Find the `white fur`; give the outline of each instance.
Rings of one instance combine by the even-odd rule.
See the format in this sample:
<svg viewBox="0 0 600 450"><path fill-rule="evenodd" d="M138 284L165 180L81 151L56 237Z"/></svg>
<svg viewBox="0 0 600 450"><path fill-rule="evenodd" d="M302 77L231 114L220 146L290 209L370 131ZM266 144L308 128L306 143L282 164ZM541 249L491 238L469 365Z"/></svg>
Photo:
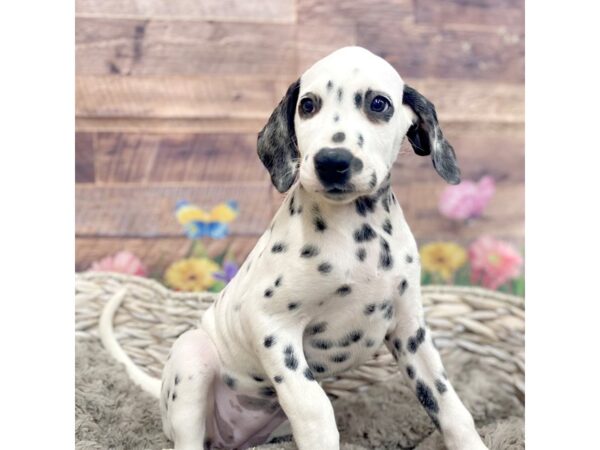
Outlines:
<svg viewBox="0 0 600 450"><path fill-rule="evenodd" d="M322 97L321 112L309 119L294 118L300 165L299 176L272 222L234 278L204 315L199 330L185 333L174 346L164 370L161 403L165 433L174 441L176 449L209 447L213 445L243 448L261 442L287 416L300 450L338 450L339 442L332 406L318 382L310 379L313 374L318 380L355 367L368 360L384 341L398 361L399 369L438 423L448 449L475 450L485 449L470 416L446 378L442 363L425 324L420 294L420 270L417 246L396 197L386 188L387 178L405 134L415 117L411 110L402 104L404 84L397 72L384 60L361 48L349 47L338 50L315 64L301 76L299 100L309 91ZM356 191L337 199L325 198L312 161L318 149L331 144L331 136L341 130L347 135L344 144L365 166L351 178ZM387 93L396 112L387 123L373 123L353 104L354 93L369 88ZM374 210L360 215L356 200L366 195L374 199ZM357 243L357 233L366 225L373 232ZM318 254L301 256L308 244L318 249ZM322 218L327 229L318 229L315 218ZM362 149L357 143L358 132L365 138ZM337 100L337 88L343 88L342 102ZM443 384L443 394L437 391L435 382ZM368 185L375 172L378 184ZM267 402L258 410L254 402ZM409 365L415 377L406 376ZM333 89L326 88L328 80L333 82ZM386 219L393 227L386 230ZM339 121L332 120L339 113ZM357 257L364 250L364 258Z"/></svg>

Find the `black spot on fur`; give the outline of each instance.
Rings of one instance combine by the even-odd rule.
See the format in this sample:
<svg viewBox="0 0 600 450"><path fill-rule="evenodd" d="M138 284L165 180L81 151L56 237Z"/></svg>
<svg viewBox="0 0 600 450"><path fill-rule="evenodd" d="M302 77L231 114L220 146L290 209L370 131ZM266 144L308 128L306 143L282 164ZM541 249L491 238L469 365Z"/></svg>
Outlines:
<svg viewBox="0 0 600 450"><path fill-rule="evenodd" d="M338 122L340 118L339 114L335 114L333 120L335 121L333 122Z"/></svg>
<svg viewBox="0 0 600 450"><path fill-rule="evenodd" d="M354 96L354 103L356 108L359 109L362 107L362 93L360 92L356 92Z"/></svg>
<svg viewBox="0 0 600 450"><path fill-rule="evenodd" d="M308 380L313 381L315 380L314 374L312 373L311 369L307 367L304 371L304 375Z"/></svg>
<svg viewBox="0 0 600 450"><path fill-rule="evenodd" d="M412 263L414 259L413 258L412 256L407 254L406 257L406 262L408 263Z"/></svg>
<svg viewBox="0 0 600 450"><path fill-rule="evenodd" d="M389 244L384 238L380 238L380 246L381 246L380 250L379 267L385 270L390 270L393 266L393 258L391 254Z"/></svg>
<svg viewBox="0 0 600 450"><path fill-rule="evenodd" d="M375 341L372 339L369 338L365 340L365 346L368 348L373 347L375 345Z"/></svg>
<svg viewBox="0 0 600 450"><path fill-rule="evenodd" d="M235 379L230 376L226 374L223 376L223 380L226 385L230 388L233 389L235 389L236 382Z"/></svg>
<svg viewBox="0 0 600 450"><path fill-rule="evenodd" d="M407 365L406 369L408 377L411 379L414 379L415 377L415 371L412 365Z"/></svg>
<svg viewBox="0 0 600 450"><path fill-rule="evenodd" d="M354 330L349 333L349 336L352 342L357 342L363 337L364 333L362 330Z"/></svg>
<svg viewBox="0 0 600 450"><path fill-rule="evenodd" d="M292 302L288 304L288 310L292 311L293 310L297 309L300 305L300 303L296 302Z"/></svg>
<svg viewBox="0 0 600 450"><path fill-rule="evenodd" d="M264 345L266 348L270 348L275 342L276 340L274 336L270 335L264 338Z"/></svg>
<svg viewBox="0 0 600 450"><path fill-rule="evenodd" d="M405 279L404 278L400 284L399 283L398 289L399 295L403 295L406 290L408 287L408 281Z"/></svg>
<svg viewBox="0 0 600 450"><path fill-rule="evenodd" d="M255 381L261 383L259 382L264 382L264 378L260 376L256 375L251 375L251 376Z"/></svg>
<svg viewBox="0 0 600 450"><path fill-rule="evenodd" d="M357 229L354 233L354 237L355 241L360 243L362 242L369 241L373 239L377 236L376 233L370 225L366 223L364 223L361 228Z"/></svg>
<svg viewBox="0 0 600 450"><path fill-rule="evenodd" d="M377 182L377 177L375 172L374 170L371 174L371 177L369 183L369 187L372 189L376 186Z"/></svg>
<svg viewBox="0 0 600 450"><path fill-rule="evenodd" d="M331 356L330 360L335 363L341 363L345 361L349 358L350 354L351 353L345 352L343 353L339 353L332 356Z"/></svg>
<svg viewBox="0 0 600 450"><path fill-rule="evenodd" d="M178 376L176 373L174 380L174 384L175 386L179 384L180 380L179 374Z"/></svg>
<svg viewBox="0 0 600 450"><path fill-rule="evenodd" d="M359 147L362 148L364 144L364 138L362 134L360 132L358 136L358 140L357 142Z"/></svg>
<svg viewBox="0 0 600 450"><path fill-rule="evenodd" d="M345 138L345 133L341 132L336 132L332 137L332 141L335 143L339 143L344 142Z"/></svg>
<svg viewBox="0 0 600 450"><path fill-rule="evenodd" d="M328 91L330 91L333 87L333 82L330 80L329 80L326 85L327 92Z"/></svg>
<svg viewBox="0 0 600 450"><path fill-rule="evenodd" d="M410 337L408 341L408 345L407 348L411 353L415 353L418 349L419 345L423 343L425 338L425 329L421 327L417 330L417 331L414 337Z"/></svg>
<svg viewBox="0 0 600 450"><path fill-rule="evenodd" d="M338 102L341 102L343 97L343 90L340 86L337 90L337 98Z"/></svg>
<svg viewBox="0 0 600 450"><path fill-rule="evenodd" d="M337 289L335 293L338 295L343 296L349 295L350 294L352 290L350 286L346 284L344 284Z"/></svg>
<svg viewBox="0 0 600 450"><path fill-rule="evenodd" d="M307 334L310 335L315 335L324 332L327 328L327 322L320 322L310 326L307 330Z"/></svg>
<svg viewBox="0 0 600 450"><path fill-rule="evenodd" d="M417 380L416 387L416 394L419 401L422 405L428 412L437 414L439 411L439 407L437 401L434 396L430 388L421 380Z"/></svg>
<svg viewBox="0 0 600 450"><path fill-rule="evenodd" d="M293 216L295 213L296 212L295 207L295 195L292 195L288 206L290 215Z"/></svg>
<svg viewBox="0 0 600 450"><path fill-rule="evenodd" d="M437 390L440 394L444 394L447 390L447 387L444 382L439 379L438 378L435 382L435 385Z"/></svg>
<svg viewBox="0 0 600 450"><path fill-rule="evenodd" d="M325 350L329 349L333 346L333 342L331 340L325 339L315 339L311 340L311 346L318 349Z"/></svg>
<svg viewBox="0 0 600 450"><path fill-rule="evenodd" d="M287 246L286 244L281 242L278 242L273 245L271 250L273 254L274 253L281 253L287 251Z"/></svg>
<svg viewBox="0 0 600 450"><path fill-rule="evenodd" d="M323 232L327 229L327 225L321 214L320 210L317 205L314 205L313 210L313 221L315 228L315 230L319 232Z"/></svg>
<svg viewBox="0 0 600 450"><path fill-rule="evenodd" d="M284 362L287 368L291 370L296 370L298 366L298 360L295 355L293 347L289 345L284 348Z"/></svg>
<svg viewBox="0 0 600 450"><path fill-rule="evenodd" d="M375 311L376 307L377 306L373 303L366 305L364 309L364 314L366 315L370 315Z"/></svg>
<svg viewBox="0 0 600 450"><path fill-rule="evenodd" d="M283 377L279 375L276 375L274 378L274 382L279 384L280 383L283 381Z"/></svg>
<svg viewBox="0 0 600 450"><path fill-rule="evenodd" d="M280 276L275 280L274 285L277 287L281 286L282 278L282 276Z"/></svg>
<svg viewBox="0 0 600 450"><path fill-rule="evenodd" d="M324 274L330 273L332 270L332 266L331 264L327 262L324 262L318 265L318 271Z"/></svg>
<svg viewBox="0 0 600 450"><path fill-rule="evenodd" d="M319 251L318 247L315 246L310 244L307 244L302 247L301 251L300 256L304 258L308 258L313 257L318 255L320 251Z"/></svg>
<svg viewBox="0 0 600 450"><path fill-rule="evenodd" d="M386 307L383 317L387 320L391 320L393 316L394 310L394 308L393 303L389 302Z"/></svg>
<svg viewBox="0 0 600 450"><path fill-rule="evenodd" d="M269 298L272 297L272 296L274 292L271 288L267 288L264 293L264 296Z"/></svg>
<svg viewBox="0 0 600 450"><path fill-rule="evenodd" d="M274 388L270 386L265 386L261 388L260 387L259 394L260 395L264 397L274 397L276 394L276 392Z"/></svg>
<svg viewBox="0 0 600 450"><path fill-rule="evenodd" d="M387 234L392 235L393 228L391 222L389 218L386 218L382 226L383 229Z"/></svg>
<svg viewBox="0 0 600 450"><path fill-rule="evenodd" d="M366 249L363 247L361 247L357 249L356 254L357 258L362 262L366 259L367 254L366 253Z"/></svg>
<svg viewBox="0 0 600 450"><path fill-rule="evenodd" d="M382 205L385 211L389 213L390 211L389 200L390 202L389 194L385 193L387 194L383 195L382 201Z"/></svg>
<svg viewBox="0 0 600 450"><path fill-rule="evenodd" d="M401 348L401 340L399 338L395 338L393 342L394 348L395 350L399 352Z"/></svg>
<svg viewBox="0 0 600 450"><path fill-rule="evenodd" d="M172 401L175 401L177 397L177 396L176 392L173 392L172 395Z"/></svg>
<svg viewBox="0 0 600 450"><path fill-rule="evenodd" d="M368 196L363 196L358 198L355 202L356 210L358 214L364 217L369 213L371 213L375 210L376 202L374 199Z"/></svg>
<svg viewBox="0 0 600 450"><path fill-rule="evenodd" d="M308 365L312 368L311 369L318 373L323 373L327 371L327 367L323 364L319 362L313 362Z"/></svg>

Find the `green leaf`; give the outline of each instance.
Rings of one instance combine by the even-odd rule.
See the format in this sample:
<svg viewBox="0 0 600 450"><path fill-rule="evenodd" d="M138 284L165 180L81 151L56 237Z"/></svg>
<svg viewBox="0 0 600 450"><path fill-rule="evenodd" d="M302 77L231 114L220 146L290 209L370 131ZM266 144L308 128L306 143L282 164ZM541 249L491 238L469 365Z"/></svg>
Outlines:
<svg viewBox="0 0 600 450"><path fill-rule="evenodd" d="M208 254L201 240L193 240L192 243L188 256L192 258L203 258L208 257Z"/></svg>
<svg viewBox="0 0 600 450"><path fill-rule="evenodd" d="M431 284L432 280L431 274L429 272L423 271L422 274L421 284L423 285L427 285Z"/></svg>
<svg viewBox="0 0 600 450"><path fill-rule="evenodd" d="M209 289L210 292L215 292L215 293L219 292L225 287L225 283L221 281L216 281Z"/></svg>

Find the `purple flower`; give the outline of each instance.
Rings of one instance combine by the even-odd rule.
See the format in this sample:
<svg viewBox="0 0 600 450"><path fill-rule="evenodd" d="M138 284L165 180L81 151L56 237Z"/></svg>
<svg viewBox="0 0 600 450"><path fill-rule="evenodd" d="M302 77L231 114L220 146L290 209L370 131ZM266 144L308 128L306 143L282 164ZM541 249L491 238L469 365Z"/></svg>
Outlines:
<svg viewBox="0 0 600 450"><path fill-rule="evenodd" d="M235 262L231 261L227 261L223 263L223 271L212 274L214 278L224 282L228 283L233 279L237 272L239 268Z"/></svg>

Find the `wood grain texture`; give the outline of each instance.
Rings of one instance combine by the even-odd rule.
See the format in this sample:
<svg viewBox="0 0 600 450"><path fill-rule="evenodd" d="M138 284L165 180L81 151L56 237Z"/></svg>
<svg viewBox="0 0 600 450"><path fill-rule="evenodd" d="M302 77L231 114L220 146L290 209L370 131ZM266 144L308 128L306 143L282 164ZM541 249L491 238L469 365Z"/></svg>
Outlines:
<svg viewBox="0 0 600 450"><path fill-rule="evenodd" d="M105 117L90 118L86 117L76 117L76 130L83 132L118 132L154 134L185 133L248 133L255 134L259 132L267 121L263 118L251 119L236 118L224 119L201 118L197 119L174 119L123 117L119 118Z"/></svg>
<svg viewBox="0 0 600 450"><path fill-rule="evenodd" d="M524 32L519 30L497 29L447 28L442 26L410 25L400 24L382 17L377 27L367 22L357 25L358 44L383 57L395 67L404 78L419 78L474 79L503 82L520 83L524 82Z"/></svg>
<svg viewBox="0 0 600 450"><path fill-rule="evenodd" d="M100 0L76 0L76 15L80 17L133 18L167 18L185 20L198 19L228 21L279 22L293 22L295 18L295 0L262 0L258 1L240 0Z"/></svg>
<svg viewBox="0 0 600 450"><path fill-rule="evenodd" d="M120 238L78 237L75 242L76 256L76 262L75 271L81 271L88 270L93 262L107 256L112 255L122 250L127 250L138 256L150 271L152 275L161 275L170 263L186 256L190 246L190 240L183 237L145 239L141 238ZM241 263L247 256L258 240L258 236L231 236L221 240L204 240L203 243L209 255L213 257L228 249L235 260Z"/></svg>
<svg viewBox="0 0 600 450"><path fill-rule="evenodd" d="M242 75L224 76L200 76L190 77L177 76L153 77L119 76L77 76L76 81L76 113L78 117L138 118L172 118L181 119L200 118L213 120L234 118L253 119L266 117L285 93L287 88L296 78L283 78L251 77Z"/></svg>
<svg viewBox="0 0 600 450"><path fill-rule="evenodd" d="M262 233L269 223L274 213L270 204L270 186L266 183L199 183L192 185L185 185L178 183L174 185L164 184L142 186L132 183L103 186L76 185L76 236L117 237L176 237L182 235L182 229L175 219L174 210L176 203L181 200L186 200L208 209L220 202L232 199L239 201L241 209L240 216L232 223L231 232L238 235L250 236Z"/></svg>
<svg viewBox="0 0 600 450"><path fill-rule="evenodd" d="M128 75L132 76L147 75L156 76L210 74L227 75L248 74L264 76L285 76L290 78L296 75L296 28L290 25L216 22L208 21L139 20L124 19L80 18L76 21L76 75Z"/></svg>
<svg viewBox="0 0 600 450"><path fill-rule="evenodd" d="M94 153L94 148L93 135L88 133L75 133L75 179L76 183L93 183L95 180Z"/></svg>
<svg viewBox="0 0 600 450"><path fill-rule="evenodd" d="M463 180L478 180L484 175L490 175L497 181L509 183L522 183L525 177L524 160L524 124L463 123L442 122L441 125L444 135L454 148L456 153ZM393 179L402 182L420 181L425 182L436 182L442 180L433 168L430 156L419 156L414 153L409 143L405 140L392 171Z"/></svg>
<svg viewBox="0 0 600 450"><path fill-rule="evenodd" d="M474 25L479 27L502 26L510 27L514 29L524 29L524 0L445 0L441 1L421 0L415 0L414 14L416 21L430 24L445 25L449 24Z"/></svg>
<svg viewBox="0 0 600 450"><path fill-rule="evenodd" d="M151 134L97 133L96 138L97 145L96 152L97 182L102 183L154 183L173 182L177 183L198 182L250 182L255 181L268 183L268 173L260 162L256 152L256 134L171 134L167 135Z"/></svg>
<svg viewBox="0 0 600 450"><path fill-rule="evenodd" d="M322 0L302 0L298 2L298 23L304 23L313 24L317 22L332 25L356 25L359 21L372 23L374 27L381 18L392 18L396 23L411 22L414 20L414 11L413 0L371 0L355 1L333 0L324 1Z"/></svg>

